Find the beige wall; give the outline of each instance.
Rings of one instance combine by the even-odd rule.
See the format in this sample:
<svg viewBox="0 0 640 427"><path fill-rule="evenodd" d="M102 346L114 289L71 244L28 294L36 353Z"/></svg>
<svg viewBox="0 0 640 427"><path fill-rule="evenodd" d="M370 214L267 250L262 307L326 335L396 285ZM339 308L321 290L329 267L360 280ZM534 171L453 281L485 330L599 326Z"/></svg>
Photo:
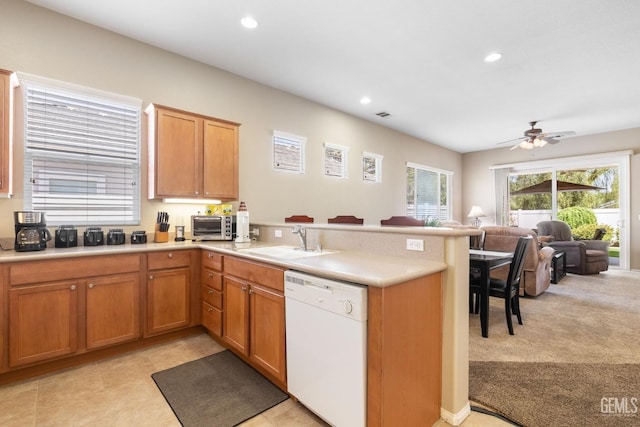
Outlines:
<svg viewBox="0 0 640 427"><path fill-rule="evenodd" d="M454 206L461 206L461 154L448 150L286 93L63 16L18 0L4 0L0 17L0 68L29 73L140 98L145 106L153 102L241 123L240 134L240 196L247 204L253 221L279 221L292 214L308 214L320 222L339 214L351 214L365 218L366 223L378 225L380 219L404 214L405 190L404 165L408 161L454 171ZM274 173L271 166L271 136L274 129L307 137L307 174ZM325 178L322 173L322 146L325 141L349 147L348 179ZM0 201L0 211L5 221L0 222L0 236L12 236L13 230L12 210L22 210L22 144L19 139L16 143L15 199ZM152 230L156 211L160 209L186 216L204 208L199 205L176 207L142 199L142 226L131 228ZM363 183L361 179L361 157L363 150L384 155L382 184ZM146 152L143 167L142 195L146 195Z"/></svg>
<svg viewBox="0 0 640 427"><path fill-rule="evenodd" d="M640 211L640 197L638 197L638 184L640 180L640 128L632 129L585 136L578 136L566 139L562 143L555 145L548 145L540 150L510 150L506 148L463 154L463 177L462 188L464 188L463 207L463 213L468 211L473 204L479 204L488 216L483 222L487 224L494 222L495 212L493 196L478 198L477 194L486 194L489 188L492 195L493 178L489 167L496 165L569 157L627 150L633 150L634 154L631 158L630 172L631 188L630 213L630 268L635 269L640 269L640 222L638 218Z"/></svg>

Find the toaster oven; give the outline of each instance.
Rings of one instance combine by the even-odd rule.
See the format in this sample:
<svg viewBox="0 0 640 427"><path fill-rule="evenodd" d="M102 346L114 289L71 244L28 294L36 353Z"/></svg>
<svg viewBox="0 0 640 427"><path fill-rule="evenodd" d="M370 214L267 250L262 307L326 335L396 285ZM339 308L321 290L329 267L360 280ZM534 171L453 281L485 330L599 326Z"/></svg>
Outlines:
<svg viewBox="0 0 640 427"><path fill-rule="evenodd" d="M191 220L192 240L195 241L218 240L233 240L236 236L236 215L192 215Z"/></svg>

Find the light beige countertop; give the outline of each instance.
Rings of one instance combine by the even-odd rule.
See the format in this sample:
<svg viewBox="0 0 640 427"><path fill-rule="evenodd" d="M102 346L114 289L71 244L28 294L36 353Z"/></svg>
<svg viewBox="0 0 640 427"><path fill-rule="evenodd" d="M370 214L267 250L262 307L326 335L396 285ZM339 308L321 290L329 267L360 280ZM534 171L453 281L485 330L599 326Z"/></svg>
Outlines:
<svg viewBox="0 0 640 427"><path fill-rule="evenodd" d="M259 242L239 244L232 242L193 242L188 240L181 242L134 244L93 246L89 247L81 246L73 248L48 248L42 251L18 252L13 250L3 251L0 255L0 263L57 259L74 257L95 256L169 250L198 249L209 249L225 254L268 263L289 269L293 269L327 278L378 287L384 287L445 270L447 266L441 262L394 256L376 255L353 251L337 251L309 257L296 259L285 259L259 254L254 254L238 251L242 249L271 246L282 246L277 244Z"/></svg>

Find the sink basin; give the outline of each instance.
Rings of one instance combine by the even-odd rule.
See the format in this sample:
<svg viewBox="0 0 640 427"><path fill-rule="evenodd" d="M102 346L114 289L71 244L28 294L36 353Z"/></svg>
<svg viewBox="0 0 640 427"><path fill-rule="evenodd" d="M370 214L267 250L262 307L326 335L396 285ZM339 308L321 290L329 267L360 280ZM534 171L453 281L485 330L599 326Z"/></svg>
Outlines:
<svg viewBox="0 0 640 427"><path fill-rule="evenodd" d="M239 249L238 252L284 259L296 259L323 255L333 253L336 251L324 251L310 250L304 251L297 247L291 246L271 246L269 247L259 247L255 248Z"/></svg>

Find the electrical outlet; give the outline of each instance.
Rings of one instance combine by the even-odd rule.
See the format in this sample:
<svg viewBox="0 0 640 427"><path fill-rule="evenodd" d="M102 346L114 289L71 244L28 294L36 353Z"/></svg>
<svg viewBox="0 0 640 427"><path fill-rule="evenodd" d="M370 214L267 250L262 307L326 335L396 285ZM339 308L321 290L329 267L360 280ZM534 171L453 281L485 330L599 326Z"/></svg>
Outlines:
<svg viewBox="0 0 640 427"><path fill-rule="evenodd" d="M424 251L424 240L420 239L407 239L406 242L406 248L407 250L418 251Z"/></svg>
<svg viewBox="0 0 640 427"><path fill-rule="evenodd" d="M282 237L282 230L277 229L274 233L275 237L280 238Z"/></svg>
<svg viewBox="0 0 640 427"><path fill-rule="evenodd" d="M254 228L252 232L254 236L259 236L260 234L260 229L258 228Z"/></svg>

